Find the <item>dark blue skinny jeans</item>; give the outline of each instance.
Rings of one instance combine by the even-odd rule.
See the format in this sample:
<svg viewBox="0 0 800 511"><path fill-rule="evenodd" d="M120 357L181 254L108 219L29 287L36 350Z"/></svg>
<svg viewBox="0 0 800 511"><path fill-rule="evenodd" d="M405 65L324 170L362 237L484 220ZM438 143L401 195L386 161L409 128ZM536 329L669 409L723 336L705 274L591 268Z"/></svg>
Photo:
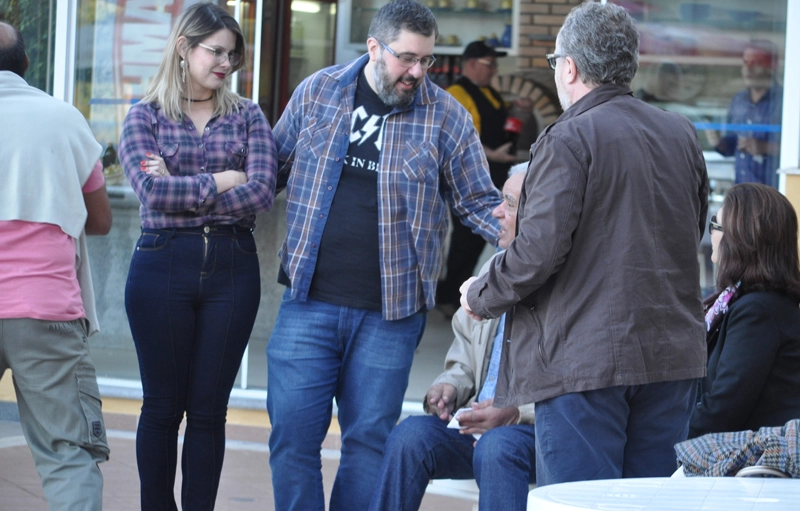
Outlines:
<svg viewBox="0 0 800 511"><path fill-rule="evenodd" d="M255 243L251 231L225 226L207 228L173 229L143 229L132 258L125 293L125 305L138 358L143 390L143 405L136 438L136 450L141 489L141 508L149 510L177 510L173 492L176 471L178 430L185 413L186 425L182 455L182 508L189 510L210 510L214 508L225 448L225 425L228 399L253 327L260 299L260 275Z"/></svg>

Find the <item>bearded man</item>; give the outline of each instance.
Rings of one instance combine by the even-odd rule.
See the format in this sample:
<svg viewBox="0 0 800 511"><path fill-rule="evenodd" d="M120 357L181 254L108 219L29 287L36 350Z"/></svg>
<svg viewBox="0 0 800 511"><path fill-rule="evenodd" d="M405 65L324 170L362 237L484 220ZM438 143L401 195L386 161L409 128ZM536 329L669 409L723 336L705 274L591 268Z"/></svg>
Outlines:
<svg viewBox="0 0 800 511"><path fill-rule="evenodd" d="M425 327L426 312L433 307L450 209L460 221L495 245L500 228L491 211L503 201L492 183L480 139L465 109L450 95L427 79L438 29L430 9L412 0L394 0L381 8L371 23L367 54L349 63L323 69L300 83L274 131L279 160L278 190L287 189L287 235L280 253L279 283L287 286L268 346L268 410L273 429L269 441L275 503L278 510L324 510L320 449L330 423L334 398L342 431L342 455L330 502L330 510L367 509L378 476L386 438L399 418L414 353Z"/></svg>

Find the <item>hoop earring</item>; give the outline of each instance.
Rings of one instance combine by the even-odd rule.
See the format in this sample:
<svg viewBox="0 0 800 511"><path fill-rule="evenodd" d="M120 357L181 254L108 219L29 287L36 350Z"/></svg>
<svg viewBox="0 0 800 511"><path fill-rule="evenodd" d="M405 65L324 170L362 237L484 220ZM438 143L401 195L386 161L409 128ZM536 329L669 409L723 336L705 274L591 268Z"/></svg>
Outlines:
<svg viewBox="0 0 800 511"><path fill-rule="evenodd" d="M181 75L181 79L184 84L185 82L185 62L183 59L180 61Z"/></svg>

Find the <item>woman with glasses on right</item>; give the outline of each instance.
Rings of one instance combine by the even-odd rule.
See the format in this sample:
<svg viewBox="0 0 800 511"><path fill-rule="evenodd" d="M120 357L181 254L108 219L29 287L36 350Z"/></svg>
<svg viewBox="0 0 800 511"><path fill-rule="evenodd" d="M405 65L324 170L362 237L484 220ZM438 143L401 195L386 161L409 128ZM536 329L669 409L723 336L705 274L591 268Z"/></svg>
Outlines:
<svg viewBox="0 0 800 511"><path fill-rule="evenodd" d="M690 438L713 432L756 430L762 427L780 426L800 416L800 267L798 260L798 223L796 213L788 200L775 189L761 184L743 183L731 188L718 212L709 225L712 244L712 261L718 264L717 292L705 300L708 349L709 356L707 376L700 387L699 399L690 421Z"/></svg>

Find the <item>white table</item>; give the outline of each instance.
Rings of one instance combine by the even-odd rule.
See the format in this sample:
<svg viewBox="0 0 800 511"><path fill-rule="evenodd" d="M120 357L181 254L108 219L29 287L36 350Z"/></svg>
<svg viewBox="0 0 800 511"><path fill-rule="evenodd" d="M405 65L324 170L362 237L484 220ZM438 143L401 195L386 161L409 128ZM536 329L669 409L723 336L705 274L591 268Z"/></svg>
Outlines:
<svg viewBox="0 0 800 511"><path fill-rule="evenodd" d="M627 511L800 511L800 480L796 479L691 477L687 478L641 478L589 481L556 484L534 489L529 493L527 511L567 511L590 510Z"/></svg>

